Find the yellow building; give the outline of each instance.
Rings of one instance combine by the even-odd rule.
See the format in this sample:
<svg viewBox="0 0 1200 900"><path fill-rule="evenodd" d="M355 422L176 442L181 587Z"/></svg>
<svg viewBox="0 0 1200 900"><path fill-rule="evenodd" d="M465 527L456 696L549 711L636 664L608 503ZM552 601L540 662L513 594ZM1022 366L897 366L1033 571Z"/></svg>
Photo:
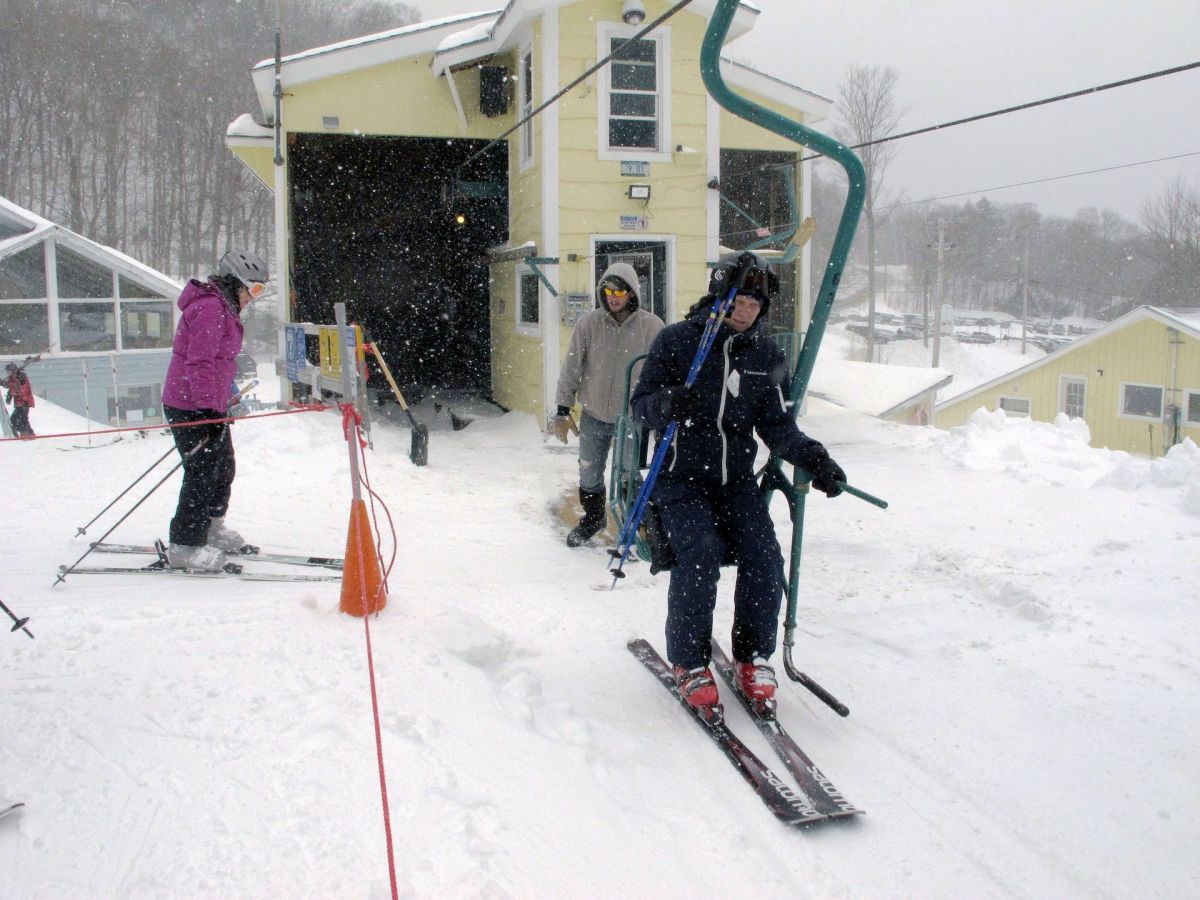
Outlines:
<svg viewBox="0 0 1200 900"><path fill-rule="evenodd" d="M624 43L675 5L664 0L511 0L501 9L440 19L282 57L279 69L279 126L276 130L275 61L266 60L251 70L261 109L230 124L226 145L275 192L278 266L295 293L292 321L331 322L333 302L345 301L351 318L366 325L403 386L476 389L505 407L541 414L549 407L574 319L593 304L595 282L607 264L631 262L641 278L642 305L671 323L707 289L707 268L723 251L754 245L777 257L785 296L770 310L776 331L800 331L807 319L807 257L799 231L810 193L799 146L723 111L706 93L700 77L700 45L715 2L696 0L632 43ZM734 91L809 126L825 117L830 101L741 64L723 60L722 72ZM758 11L742 3L728 35L731 40L753 28Z"/></svg>
<svg viewBox="0 0 1200 900"><path fill-rule="evenodd" d="M1026 366L936 406L934 423L942 429L962 425L976 409L1003 410L1009 414L1052 423L1059 413L1084 420L1089 427L1092 445L1157 457L1187 437L1200 444L1200 316L1143 306L1073 343Z"/></svg>

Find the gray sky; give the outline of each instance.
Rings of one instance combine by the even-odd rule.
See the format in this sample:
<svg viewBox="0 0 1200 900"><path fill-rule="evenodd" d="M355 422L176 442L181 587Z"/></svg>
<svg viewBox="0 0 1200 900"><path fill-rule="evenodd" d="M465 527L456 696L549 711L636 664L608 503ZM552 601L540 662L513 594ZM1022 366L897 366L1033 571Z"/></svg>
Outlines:
<svg viewBox="0 0 1200 900"><path fill-rule="evenodd" d="M753 33L728 46L726 53L832 99L849 64L888 64L898 71L897 105L905 111L900 130L909 130L1123 79L1200 60L1200 0L763 0L754 0L762 11ZM1071 215L1087 205L1111 209L1136 222L1141 203L1181 175L1200 190L1200 68L1187 72L897 142L898 152L884 183L885 199L939 197L1189 153L1190 157L956 198L956 204L985 195L997 203L1033 202L1046 214ZM425 18L502 6L502 0L412 0Z"/></svg>

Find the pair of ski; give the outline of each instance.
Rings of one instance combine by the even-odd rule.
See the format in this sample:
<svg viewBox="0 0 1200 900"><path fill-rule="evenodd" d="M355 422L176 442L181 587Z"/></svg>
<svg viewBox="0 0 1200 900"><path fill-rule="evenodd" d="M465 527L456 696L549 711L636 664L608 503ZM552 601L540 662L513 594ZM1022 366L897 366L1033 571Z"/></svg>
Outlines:
<svg viewBox="0 0 1200 900"><path fill-rule="evenodd" d="M285 573L247 572L241 564L229 562L218 572L171 568L167 563L165 546L159 540L153 545L136 545L105 543L92 543L94 552L125 554L156 555L158 559L149 565L142 567L78 567L70 570L70 574L163 574L188 577L211 578L233 578L252 581L323 582L340 581L341 575L308 575ZM229 555L267 562L342 570L344 560L336 558L270 553L265 553L253 545L247 545ZM60 572L65 572L68 567L60 566Z"/></svg>
<svg viewBox="0 0 1200 900"><path fill-rule="evenodd" d="M690 705L678 690L671 667L645 639L634 639L627 645L632 654L650 670L705 730L768 808L781 821L794 827L854 816L863 812L848 801L792 739L779 722L773 710L761 711L735 687L733 663L717 643L713 643L711 664L742 704L796 783L798 789L787 783L761 761L732 731L725 722L719 705L708 715Z"/></svg>

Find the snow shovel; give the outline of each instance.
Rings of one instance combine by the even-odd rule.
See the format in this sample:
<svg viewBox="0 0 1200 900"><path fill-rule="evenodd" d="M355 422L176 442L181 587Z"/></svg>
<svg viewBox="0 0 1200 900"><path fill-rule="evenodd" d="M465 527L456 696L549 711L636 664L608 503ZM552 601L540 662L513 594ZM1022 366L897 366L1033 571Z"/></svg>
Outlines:
<svg viewBox="0 0 1200 900"><path fill-rule="evenodd" d="M412 426L412 440L410 452L410 460L417 466L426 466L428 459L428 429L423 425L418 423L409 408L390 370L377 346L372 342L367 345L375 357L387 381L402 409L406 414Z"/></svg>

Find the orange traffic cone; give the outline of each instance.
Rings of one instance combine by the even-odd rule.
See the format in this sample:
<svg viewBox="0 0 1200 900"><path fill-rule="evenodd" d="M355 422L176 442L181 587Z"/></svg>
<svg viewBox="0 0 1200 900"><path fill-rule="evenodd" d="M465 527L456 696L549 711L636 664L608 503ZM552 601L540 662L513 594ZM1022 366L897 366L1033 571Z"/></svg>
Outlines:
<svg viewBox="0 0 1200 900"><path fill-rule="evenodd" d="M343 574L340 607L342 612L357 616L378 612L386 605L387 597L383 584L382 571L373 540L365 502L361 499L355 499L352 504Z"/></svg>

